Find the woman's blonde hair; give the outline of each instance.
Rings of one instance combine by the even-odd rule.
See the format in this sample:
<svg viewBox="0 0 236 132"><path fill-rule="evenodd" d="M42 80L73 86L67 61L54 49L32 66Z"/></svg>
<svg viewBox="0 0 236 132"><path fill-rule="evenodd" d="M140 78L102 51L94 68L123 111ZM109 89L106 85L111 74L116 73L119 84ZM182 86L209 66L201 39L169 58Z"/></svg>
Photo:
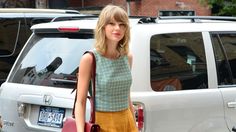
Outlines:
<svg viewBox="0 0 236 132"><path fill-rule="evenodd" d="M129 51L130 32L129 19L127 14L125 10L122 8L118 6L112 5L106 5L108 6L104 7L99 16L98 22L94 32L95 32L95 47L97 51L103 55L104 55L107 49L105 40L106 40L105 32L104 27L108 24L113 20L124 23L126 28L124 36L119 42L117 49L120 53L122 55L127 55Z"/></svg>

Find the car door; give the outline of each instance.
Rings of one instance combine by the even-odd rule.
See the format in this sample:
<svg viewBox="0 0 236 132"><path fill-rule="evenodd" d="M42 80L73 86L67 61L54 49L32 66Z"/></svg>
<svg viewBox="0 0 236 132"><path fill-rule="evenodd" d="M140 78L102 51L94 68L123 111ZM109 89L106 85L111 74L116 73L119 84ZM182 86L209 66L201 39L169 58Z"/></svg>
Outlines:
<svg viewBox="0 0 236 132"><path fill-rule="evenodd" d="M217 65L218 85L218 86L222 93L224 101L225 116L228 126L231 131L236 131L236 53L235 55L236 49L236 43L235 45L236 37L236 32L211 32L211 36L213 44L215 55L215 60Z"/></svg>
<svg viewBox="0 0 236 132"><path fill-rule="evenodd" d="M217 88L215 79L216 77L212 47L210 45L210 36L205 32L188 32L158 33L158 31L166 31L160 26L156 27L156 32L153 31L155 28L149 29L141 26L133 29L134 30L141 30L145 33L136 40L132 40L132 49L134 61L132 71L133 77L134 75L132 89L137 91L132 94L132 100L138 102L143 105L145 115L144 116L144 129L148 132L158 131L169 132L173 131L178 132L223 132L228 131L224 118L224 113L222 96L219 89ZM176 29L176 25L172 27L172 24L168 25L168 29ZM182 30L185 25L181 28L181 24L178 29ZM133 32L133 35L139 36ZM146 69L150 68L150 72ZM148 53L146 54L139 54L141 53Z"/></svg>

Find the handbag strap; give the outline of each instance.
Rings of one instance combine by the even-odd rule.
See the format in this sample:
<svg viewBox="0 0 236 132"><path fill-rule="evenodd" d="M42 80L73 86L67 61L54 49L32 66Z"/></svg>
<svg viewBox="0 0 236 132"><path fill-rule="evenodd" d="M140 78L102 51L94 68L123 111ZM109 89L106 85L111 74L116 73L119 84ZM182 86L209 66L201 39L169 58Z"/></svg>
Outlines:
<svg viewBox="0 0 236 132"><path fill-rule="evenodd" d="M92 123L95 123L95 95L96 91L95 90L95 85L96 87L95 83L96 79L95 81L96 73L96 61L94 53L91 51L86 51L84 54L88 53L92 55L93 59L92 68L92 89L93 87L92 92L92 96L90 97L91 96L86 97L90 100L91 108L91 112L90 121L88 122ZM72 114L72 117L75 117L75 108L77 97L77 89L76 92L74 103ZM77 85L78 81L77 83L76 81L76 87Z"/></svg>

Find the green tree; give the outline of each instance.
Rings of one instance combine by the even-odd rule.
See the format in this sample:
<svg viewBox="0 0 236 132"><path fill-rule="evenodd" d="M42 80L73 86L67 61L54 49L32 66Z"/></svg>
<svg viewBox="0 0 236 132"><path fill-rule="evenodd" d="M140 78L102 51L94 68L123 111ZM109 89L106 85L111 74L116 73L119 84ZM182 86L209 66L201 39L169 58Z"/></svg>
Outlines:
<svg viewBox="0 0 236 132"><path fill-rule="evenodd" d="M200 0L201 3L208 4L208 5L211 9L212 11L212 15L221 16L236 16L236 0Z"/></svg>

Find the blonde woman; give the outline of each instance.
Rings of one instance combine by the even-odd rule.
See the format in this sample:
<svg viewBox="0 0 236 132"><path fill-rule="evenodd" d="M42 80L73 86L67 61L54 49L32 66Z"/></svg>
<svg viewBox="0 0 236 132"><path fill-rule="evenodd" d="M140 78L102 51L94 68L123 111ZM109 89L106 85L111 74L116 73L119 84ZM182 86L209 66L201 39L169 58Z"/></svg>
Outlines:
<svg viewBox="0 0 236 132"><path fill-rule="evenodd" d="M132 80L130 68L131 70L132 63L132 56L129 52L130 29L129 24L128 16L125 10L118 6L111 5L107 5L100 13L99 17L95 31L95 48L94 52L96 60L96 98L95 96L96 104L96 123L100 125L102 132L137 132L137 130L134 119L133 108L130 98L130 88ZM91 77L92 63L93 59L90 54L85 54L82 58L80 64L78 81L79 81L77 88L78 90L75 112L76 123L78 132L83 132L84 130L85 117L86 99L90 81Z"/></svg>

